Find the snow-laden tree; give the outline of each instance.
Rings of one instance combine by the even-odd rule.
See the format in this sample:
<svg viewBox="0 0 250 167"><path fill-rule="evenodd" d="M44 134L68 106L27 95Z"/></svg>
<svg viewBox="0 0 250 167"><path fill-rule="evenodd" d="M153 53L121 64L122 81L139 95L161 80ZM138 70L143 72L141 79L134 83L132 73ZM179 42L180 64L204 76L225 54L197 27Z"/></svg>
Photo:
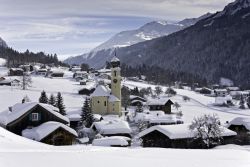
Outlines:
<svg viewBox="0 0 250 167"><path fill-rule="evenodd" d="M94 117L92 113L91 106L90 108L90 103L88 98L87 97L82 108L81 118L84 125L88 128L92 125L94 121Z"/></svg>
<svg viewBox="0 0 250 167"><path fill-rule="evenodd" d="M45 91L43 90L41 93L41 95L39 99L39 103L43 103L47 104L48 102L48 98Z"/></svg>
<svg viewBox="0 0 250 167"><path fill-rule="evenodd" d="M53 106L56 106L56 99L53 94L51 94L49 99L48 103Z"/></svg>
<svg viewBox="0 0 250 167"><path fill-rule="evenodd" d="M58 92L56 100L56 106L59 110L59 113L63 114L61 115L66 115L65 106L64 105L63 98L60 92Z"/></svg>
<svg viewBox="0 0 250 167"><path fill-rule="evenodd" d="M126 112L127 108L130 104L130 95L131 93L129 88L124 86L123 86L121 90L121 97L122 95L121 103L122 105L125 109Z"/></svg>
<svg viewBox="0 0 250 167"><path fill-rule="evenodd" d="M217 115L213 114L215 115L205 115L195 118L194 119L189 127L192 132L195 133L195 139L199 139L202 141L206 148L210 148L217 145L221 142L222 137L221 136L222 132L222 128L220 126L220 121Z"/></svg>
<svg viewBox="0 0 250 167"><path fill-rule="evenodd" d="M158 96L162 93L163 93L162 87L158 86L154 88L156 89L154 91L157 96Z"/></svg>
<svg viewBox="0 0 250 167"><path fill-rule="evenodd" d="M23 76L22 74L20 81L20 85L23 90L26 90L27 88L32 86L32 79L30 75L26 72L23 72Z"/></svg>
<svg viewBox="0 0 250 167"><path fill-rule="evenodd" d="M165 94L169 96L169 97L174 96L178 93L173 89L174 88L168 87L165 92Z"/></svg>

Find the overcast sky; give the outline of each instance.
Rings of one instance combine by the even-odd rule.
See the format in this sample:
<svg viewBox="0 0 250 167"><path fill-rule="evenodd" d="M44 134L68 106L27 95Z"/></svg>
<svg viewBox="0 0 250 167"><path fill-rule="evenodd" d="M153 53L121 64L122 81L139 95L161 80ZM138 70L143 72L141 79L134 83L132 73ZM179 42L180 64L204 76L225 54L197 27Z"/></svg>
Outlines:
<svg viewBox="0 0 250 167"><path fill-rule="evenodd" d="M0 0L0 36L7 42L9 46L20 51L24 51L28 49L32 51L43 51L47 53L57 53L61 59L70 56L81 54L87 52L120 31L137 28L148 22L155 20L166 20L177 21L186 18L197 17L208 12L214 12L222 10L224 6L234 0Z"/></svg>

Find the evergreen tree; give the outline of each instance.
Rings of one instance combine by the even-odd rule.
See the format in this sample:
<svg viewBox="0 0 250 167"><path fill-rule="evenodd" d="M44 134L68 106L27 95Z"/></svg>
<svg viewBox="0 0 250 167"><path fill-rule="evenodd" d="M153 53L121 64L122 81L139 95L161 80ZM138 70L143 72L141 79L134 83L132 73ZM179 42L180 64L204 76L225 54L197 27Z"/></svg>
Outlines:
<svg viewBox="0 0 250 167"><path fill-rule="evenodd" d="M126 112L127 108L130 104L130 91L128 87L123 86L121 90L122 99L121 102L122 105L125 109Z"/></svg>
<svg viewBox="0 0 250 167"><path fill-rule="evenodd" d="M61 115L66 115L65 107L63 102L63 98L60 92L58 92L56 102L56 106L59 110L59 113L63 114Z"/></svg>
<svg viewBox="0 0 250 167"><path fill-rule="evenodd" d="M56 99L53 94L51 94L49 99L48 103L53 106L56 106Z"/></svg>
<svg viewBox="0 0 250 167"><path fill-rule="evenodd" d="M91 108L89 103L89 99L87 97L84 103L84 106L82 107L82 111L81 115L83 124L88 128L93 124L94 120L94 119Z"/></svg>
<svg viewBox="0 0 250 167"><path fill-rule="evenodd" d="M245 109L245 100L243 96L241 94L240 100L240 104L239 102L240 108L241 109Z"/></svg>
<svg viewBox="0 0 250 167"><path fill-rule="evenodd" d="M39 103L43 103L47 104L48 103L48 99L45 91L43 91L42 90L41 95L39 99Z"/></svg>

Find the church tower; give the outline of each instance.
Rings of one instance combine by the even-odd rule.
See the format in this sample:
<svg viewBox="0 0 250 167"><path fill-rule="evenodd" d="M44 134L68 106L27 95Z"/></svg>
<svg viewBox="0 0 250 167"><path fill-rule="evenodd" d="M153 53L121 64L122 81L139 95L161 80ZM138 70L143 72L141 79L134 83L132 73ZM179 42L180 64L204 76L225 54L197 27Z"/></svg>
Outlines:
<svg viewBox="0 0 250 167"><path fill-rule="evenodd" d="M115 56L111 61L111 80L112 78L111 85L111 93L115 96L120 100L121 100L121 73L120 64L120 60Z"/></svg>

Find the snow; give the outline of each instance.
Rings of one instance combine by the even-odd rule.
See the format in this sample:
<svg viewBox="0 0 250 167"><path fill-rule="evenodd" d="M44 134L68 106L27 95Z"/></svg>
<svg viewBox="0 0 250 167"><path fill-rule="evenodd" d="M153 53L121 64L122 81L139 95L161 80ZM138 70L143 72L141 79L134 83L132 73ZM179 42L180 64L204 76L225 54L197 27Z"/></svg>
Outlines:
<svg viewBox="0 0 250 167"><path fill-rule="evenodd" d="M38 105L42 107L48 111L52 114L63 120L67 122L69 122L69 119L66 117L65 117L59 113L58 114L58 109L50 105L34 102L30 102L28 103L18 103L6 110L1 113L0 114L0 120L1 124L6 125L12 122L20 117L26 113L31 109Z"/></svg>
<svg viewBox="0 0 250 167"><path fill-rule="evenodd" d="M120 61L115 55L111 60L111 62L119 62Z"/></svg>
<svg viewBox="0 0 250 167"><path fill-rule="evenodd" d="M105 135L109 134L109 135L113 134L111 135L118 134L130 134L132 131L127 122L125 121L118 120L112 119L114 120L108 120L110 121L103 120L99 122L95 122L92 126L91 128L93 129L95 127L100 134Z"/></svg>
<svg viewBox="0 0 250 167"><path fill-rule="evenodd" d="M109 96L110 94L110 90L106 87L103 85L99 85L99 87L98 85L96 89L91 95L91 97L105 96Z"/></svg>
<svg viewBox="0 0 250 167"><path fill-rule="evenodd" d="M111 137L107 137L98 139L94 139L92 145L95 146L128 146L129 144L128 142L130 139L126 137L118 136L113 136Z"/></svg>
<svg viewBox="0 0 250 167"><path fill-rule="evenodd" d="M195 137L195 132L190 130L189 128L190 124L180 124L176 125L160 125L154 126L150 128L145 130L138 134L138 137L141 137L156 130L164 134L171 139L182 139L191 138ZM236 133L228 129L221 126L222 132L221 136L233 136L237 135Z"/></svg>
<svg viewBox="0 0 250 167"><path fill-rule="evenodd" d="M80 121L81 119L81 115L79 114L70 114L66 116L68 117L70 121Z"/></svg>
<svg viewBox="0 0 250 167"><path fill-rule="evenodd" d="M250 131L250 118L238 117L234 119L228 123L227 127L230 127L232 125L241 125L246 126L244 127Z"/></svg>
<svg viewBox="0 0 250 167"><path fill-rule="evenodd" d="M33 140L40 141L59 128L61 128L69 132L70 133L75 136L78 136L76 131L73 129L61 123L57 122L50 121L45 123L44 123L36 127L30 129L26 129L22 131L22 136Z"/></svg>
<svg viewBox="0 0 250 167"><path fill-rule="evenodd" d="M5 59L1 58L0 59L0 67L4 65L5 65L6 61Z"/></svg>
<svg viewBox="0 0 250 167"><path fill-rule="evenodd" d="M111 102L115 102L120 101L118 98L113 95L110 95L109 98L110 103Z"/></svg>

